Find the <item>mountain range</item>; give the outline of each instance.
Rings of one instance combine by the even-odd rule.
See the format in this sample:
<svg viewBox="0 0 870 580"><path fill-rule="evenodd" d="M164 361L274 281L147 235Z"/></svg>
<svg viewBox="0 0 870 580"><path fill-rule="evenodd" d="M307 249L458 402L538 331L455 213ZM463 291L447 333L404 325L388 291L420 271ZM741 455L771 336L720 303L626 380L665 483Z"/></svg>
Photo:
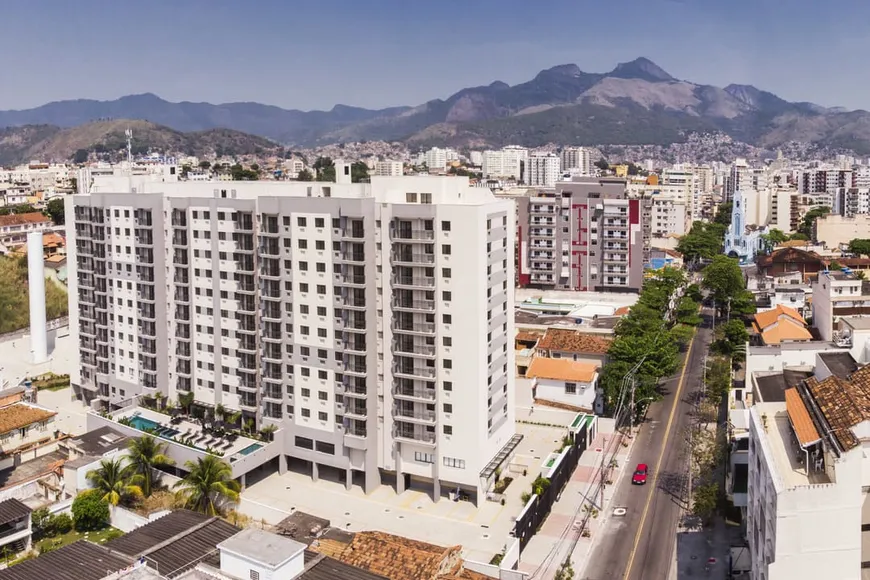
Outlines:
<svg viewBox="0 0 870 580"><path fill-rule="evenodd" d="M750 85L731 84L723 88L677 79L643 56L605 73L585 73L576 64L560 65L541 71L530 81L512 86L499 81L482 86L463 89L446 99L434 99L420 105L374 110L338 105L328 111L298 111L250 102L218 104L166 101L153 94L130 95L111 101L77 100L54 102L29 110L0 111L0 127L43 125L67 128L105 119L143 119L182 132L229 129L261 136L285 145L307 147L332 143L371 140L402 141L418 146L441 145L479 147L512 144L535 146L551 143L587 145L600 144L663 144L682 141L692 132L720 131L757 146L774 148L790 141L812 142L823 146L870 154L870 113L789 101Z"/></svg>

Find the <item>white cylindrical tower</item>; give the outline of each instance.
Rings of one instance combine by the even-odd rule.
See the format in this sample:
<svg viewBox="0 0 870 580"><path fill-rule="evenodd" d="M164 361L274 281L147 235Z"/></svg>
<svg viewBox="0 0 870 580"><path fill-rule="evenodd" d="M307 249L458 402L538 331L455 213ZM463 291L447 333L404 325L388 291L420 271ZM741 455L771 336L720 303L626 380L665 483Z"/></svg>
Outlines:
<svg viewBox="0 0 870 580"><path fill-rule="evenodd" d="M43 232L30 232L27 237L28 271L30 318L31 350L34 364L41 363L47 361L47 333L45 283L43 248Z"/></svg>

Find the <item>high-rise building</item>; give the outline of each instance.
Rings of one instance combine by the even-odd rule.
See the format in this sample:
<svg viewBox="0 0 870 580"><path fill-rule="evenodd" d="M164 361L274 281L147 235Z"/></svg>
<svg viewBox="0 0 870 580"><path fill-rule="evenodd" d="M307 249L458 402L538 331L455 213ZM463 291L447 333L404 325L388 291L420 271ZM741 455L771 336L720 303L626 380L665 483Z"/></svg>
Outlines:
<svg viewBox="0 0 870 580"><path fill-rule="evenodd" d="M651 203L648 198L630 198L625 179L576 177L571 180L557 182L554 194L516 198L518 231L517 273L519 285L532 287L589 291L639 291L643 283L643 269L650 256L650 215Z"/></svg>
<svg viewBox="0 0 870 580"><path fill-rule="evenodd" d="M823 193L835 195L841 190L853 187L853 177L851 169L813 169L802 171L798 177L798 191L802 194L814 194Z"/></svg>
<svg viewBox="0 0 870 580"><path fill-rule="evenodd" d="M496 177L511 178L525 182L529 154L527 149L517 146L509 146L499 150L488 150L483 152L482 168L483 178Z"/></svg>
<svg viewBox="0 0 870 580"><path fill-rule="evenodd" d="M553 187L560 177L561 172L560 159L557 155L550 153L535 153L529 156L528 163L528 177L526 181L528 185L539 187Z"/></svg>
<svg viewBox="0 0 870 580"><path fill-rule="evenodd" d="M577 170L578 174L586 176L592 175L592 166L591 153L589 149L581 147L567 147L561 151L561 167L563 171Z"/></svg>
<svg viewBox="0 0 870 580"><path fill-rule="evenodd" d="M276 443L285 457L346 473L347 481L363 480L367 492L383 480L395 482L399 492L409 485L426 485L438 497L458 488L475 498L483 492L481 473L514 437L513 311L514 307L514 205L470 185L465 177L372 177L371 183L350 183L349 164L338 163L337 183L271 182L173 182L93 180L86 193L66 197L71 330L81 351L71 380L77 397L94 407L115 410L141 395L163 394L174 402L180 393L193 393L197 405L225 407L260 427L277 425Z"/></svg>

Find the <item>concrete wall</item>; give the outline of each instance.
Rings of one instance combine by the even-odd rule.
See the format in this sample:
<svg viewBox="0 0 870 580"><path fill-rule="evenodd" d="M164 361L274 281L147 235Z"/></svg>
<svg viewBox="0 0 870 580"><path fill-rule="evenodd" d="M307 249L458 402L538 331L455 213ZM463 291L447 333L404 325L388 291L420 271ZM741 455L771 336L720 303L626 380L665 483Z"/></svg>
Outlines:
<svg viewBox="0 0 870 580"><path fill-rule="evenodd" d="M169 514L171 510L163 510L153 513L148 516L144 516L119 506L110 506L110 524L114 527L126 533L134 530Z"/></svg>
<svg viewBox="0 0 870 580"><path fill-rule="evenodd" d="M533 384L535 398L553 402L562 403L589 410L594 410L596 397L597 373L591 382L574 382L575 388L575 394L570 394L566 392L566 381L546 379L534 379Z"/></svg>

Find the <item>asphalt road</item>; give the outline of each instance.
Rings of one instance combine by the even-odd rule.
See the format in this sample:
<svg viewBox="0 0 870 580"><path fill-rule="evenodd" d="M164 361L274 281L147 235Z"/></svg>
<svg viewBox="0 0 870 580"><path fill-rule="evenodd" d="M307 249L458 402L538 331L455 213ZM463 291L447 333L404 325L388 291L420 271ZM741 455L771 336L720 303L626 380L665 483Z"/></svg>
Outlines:
<svg viewBox="0 0 870 580"><path fill-rule="evenodd" d="M610 515L595 544L582 576L583 580L667 580L673 562L676 537L681 511L687 503L688 445L685 437L691 418L693 394L700 389L703 376L704 359L711 341L709 308L704 310L705 324L698 329L690 348L683 356L683 363L676 375L664 381L662 385L663 399L651 405L631 451L631 462L649 464L650 475L646 486L631 485L634 464L628 466L608 510L623 506L627 511L625 516Z"/></svg>

